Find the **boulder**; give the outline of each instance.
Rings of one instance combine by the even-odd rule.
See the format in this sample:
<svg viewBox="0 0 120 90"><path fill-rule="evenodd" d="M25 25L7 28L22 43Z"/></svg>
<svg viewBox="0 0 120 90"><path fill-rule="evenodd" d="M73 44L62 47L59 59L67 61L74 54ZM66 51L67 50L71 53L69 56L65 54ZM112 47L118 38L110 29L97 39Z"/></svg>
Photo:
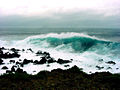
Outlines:
<svg viewBox="0 0 120 90"><path fill-rule="evenodd" d="M8 69L8 67L4 66L1 68L5 70L6 69Z"/></svg>
<svg viewBox="0 0 120 90"><path fill-rule="evenodd" d="M23 64L28 64L34 61L30 60L24 59Z"/></svg>
<svg viewBox="0 0 120 90"><path fill-rule="evenodd" d="M9 70L6 70L6 73L13 73Z"/></svg>
<svg viewBox="0 0 120 90"><path fill-rule="evenodd" d="M37 64L38 64L38 62L40 61L36 60L32 63Z"/></svg>
<svg viewBox="0 0 120 90"><path fill-rule="evenodd" d="M66 60L64 60L59 58L57 62L57 63L61 64L70 63L72 61Z"/></svg>
<svg viewBox="0 0 120 90"><path fill-rule="evenodd" d="M56 62L53 58L49 58L48 62L47 60L48 63L52 63Z"/></svg>
<svg viewBox="0 0 120 90"><path fill-rule="evenodd" d="M10 58L14 58L15 57L19 58L21 56L16 52L12 53L6 52L5 54L1 53L0 54L1 58L6 58L4 59Z"/></svg>
<svg viewBox="0 0 120 90"><path fill-rule="evenodd" d="M64 65L64 67L69 67L71 65Z"/></svg>
<svg viewBox="0 0 120 90"><path fill-rule="evenodd" d="M28 49L26 49L32 52L33 54L33 50L30 48Z"/></svg>
<svg viewBox="0 0 120 90"><path fill-rule="evenodd" d="M45 57L40 57L42 58L39 62L39 64L45 64L47 61Z"/></svg>
<svg viewBox="0 0 120 90"><path fill-rule="evenodd" d="M97 69L100 70L104 68L105 67L96 66Z"/></svg>
<svg viewBox="0 0 120 90"><path fill-rule="evenodd" d="M19 68L15 71L18 73L26 73L26 71L22 71L24 70Z"/></svg>
<svg viewBox="0 0 120 90"><path fill-rule="evenodd" d="M11 71L11 72L15 72L15 67L18 67L16 66L12 66Z"/></svg>
<svg viewBox="0 0 120 90"><path fill-rule="evenodd" d="M39 51L38 50L36 54L37 56L42 55L42 51L40 50Z"/></svg>
<svg viewBox="0 0 120 90"><path fill-rule="evenodd" d="M116 65L114 64L117 64L113 61L109 61L105 63L110 64Z"/></svg>
<svg viewBox="0 0 120 90"><path fill-rule="evenodd" d="M11 63L15 63L15 60L10 60L9 62Z"/></svg>
<svg viewBox="0 0 120 90"><path fill-rule="evenodd" d="M0 57L0 64L3 64L3 61Z"/></svg>
<svg viewBox="0 0 120 90"><path fill-rule="evenodd" d="M21 51L19 49L11 48L10 50L14 52L16 52Z"/></svg>
<svg viewBox="0 0 120 90"><path fill-rule="evenodd" d="M106 68L109 69L113 69L110 67Z"/></svg>

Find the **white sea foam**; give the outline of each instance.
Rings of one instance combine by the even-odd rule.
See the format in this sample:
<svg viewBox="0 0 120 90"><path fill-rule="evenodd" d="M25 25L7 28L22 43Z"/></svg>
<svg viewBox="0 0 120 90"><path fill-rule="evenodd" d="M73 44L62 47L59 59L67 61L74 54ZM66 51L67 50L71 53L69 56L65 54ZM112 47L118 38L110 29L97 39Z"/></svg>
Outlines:
<svg viewBox="0 0 120 90"><path fill-rule="evenodd" d="M69 63L70 67L64 67L64 65L61 65L56 63L50 64L50 67L47 67L47 64L41 65L37 65L29 64L24 66L23 69L29 73L30 74L35 74L42 70L49 70L49 71L53 69L61 68L63 69L67 69L75 65L76 65L81 68L83 68L83 71L87 72L87 73L99 71L109 71L113 73L115 73L120 72L120 70L115 68L117 68L120 67L120 64L118 56L114 56L111 52L109 47L112 47L110 46L108 47L104 44L99 43L94 45L95 46L91 46L88 50L81 53L82 52L75 52L75 51L72 46L71 42L67 44L65 44L63 43L57 46L53 47L52 44L50 47L50 43L45 40L39 40L40 39L52 37L62 39L76 37L82 37L89 38L93 40L97 40L99 41L106 42L109 40L100 39L96 37L87 35L88 34L78 33L63 33L59 34L55 33L48 33L50 34L45 34L34 36L27 37L26 39L17 41L13 41L10 43L5 42L7 41L0 41L0 46L6 46L10 48L13 47L21 49L25 49L32 48L32 49L35 53L39 50L44 51L46 51L50 53L51 57L55 58L56 60L59 58L63 58L61 59L68 60L73 59L72 63ZM20 58L22 60L26 58L30 60L39 60L40 58L33 53L29 51L24 51L26 52L20 52L21 56ZM118 64L114 65L108 64L106 62L108 61L114 61ZM103 69L99 70L95 67L97 66L104 67ZM9 67L10 70L11 66L12 65L6 64L9 62L4 62L6 63L5 65ZM3 69L0 74L5 73L5 72ZM98 60L103 59L103 61L101 62ZM108 69L106 68L110 67L113 69ZM36 41L34 42L35 39L39 39ZM19 59L16 59L16 61L19 60ZM1 69L3 67L1 66L0 66ZM35 71L37 72L32 72ZM79 44L78 42L77 44Z"/></svg>

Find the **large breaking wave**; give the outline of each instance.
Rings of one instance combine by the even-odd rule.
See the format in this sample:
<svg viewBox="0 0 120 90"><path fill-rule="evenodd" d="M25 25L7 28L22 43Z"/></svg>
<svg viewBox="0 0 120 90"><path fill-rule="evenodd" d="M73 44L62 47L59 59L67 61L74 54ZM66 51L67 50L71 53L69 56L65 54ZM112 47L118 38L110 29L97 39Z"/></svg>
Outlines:
<svg viewBox="0 0 120 90"><path fill-rule="evenodd" d="M82 53L86 51L93 51L91 52L95 51L102 54L103 53L108 53L112 52L113 53L117 53L115 52L120 53L118 52L120 49L120 43L118 42L114 42L102 39L97 38L93 36L85 35L87 34L73 33L64 33L58 34L53 33L49 34L45 34L36 36L32 36L25 39L21 41L20 40L18 44L29 45L35 47L33 46L40 48L50 48L58 50L64 50L76 53Z"/></svg>
<svg viewBox="0 0 120 90"><path fill-rule="evenodd" d="M44 34L33 36L28 37L23 40L13 41L10 43L9 44L9 45L2 41L2 43L6 45L7 46L18 48L31 48L36 51L39 50L41 50L46 51L50 53L52 57L57 58L69 59L73 59L74 60L71 66L73 65L77 65L78 67L82 67L85 72L88 72L92 70L92 72L95 72L96 70L96 66L106 67L100 71L108 70L106 69L110 67L113 68L108 71L113 72L118 72L120 71L115 69L120 66L119 57L120 59L120 42L114 42L109 40L101 39L98 38L94 36L90 36L86 34L80 33L59 33L61 34L54 33L50 33L48 34ZM116 65L115 66L106 64L107 61L115 61L116 63ZM103 62L99 62L102 58Z"/></svg>

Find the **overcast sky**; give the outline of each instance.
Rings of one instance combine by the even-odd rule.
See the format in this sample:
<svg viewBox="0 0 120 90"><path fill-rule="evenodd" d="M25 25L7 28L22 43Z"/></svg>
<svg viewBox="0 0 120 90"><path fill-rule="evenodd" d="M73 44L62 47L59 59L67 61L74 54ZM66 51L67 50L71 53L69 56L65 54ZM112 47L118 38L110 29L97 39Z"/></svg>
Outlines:
<svg viewBox="0 0 120 90"><path fill-rule="evenodd" d="M50 27L113 27L117 28L120 27L120 0L0 0L0 26L31 26Z"/></svg>

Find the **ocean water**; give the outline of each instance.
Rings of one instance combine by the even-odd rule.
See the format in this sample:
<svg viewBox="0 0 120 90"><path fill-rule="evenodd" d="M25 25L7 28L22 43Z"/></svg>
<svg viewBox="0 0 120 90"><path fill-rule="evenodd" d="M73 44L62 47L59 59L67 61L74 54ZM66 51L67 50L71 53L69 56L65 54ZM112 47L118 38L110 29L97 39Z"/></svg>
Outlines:
<svg viewBox="0 0 120 90"><path fill-rule="evenodd" d="M104 71L108 71L112 73L119 73L120 71L119 66L120 68L120 29L116 28L68 28L38 28L26 27L28 28L22 27L1 27L0 30L0 47L13 48L11 47L22 49L26 49L30 48L35 52L39 50L46 51L50 53L52 57L56 59L61 58L65 60L68 60L73 59L73 63L69 63L70 67L64 67L64 65L61 65L54 63L48 67L45 65L35 65L29 64L22 68L26 71L31 74L35 74L40 71L43 70L50 70L58 68L67 69L75 65L76 65L81 68L87 73L91 73ZM29 52L25 52L27 53L21 53L21 59L28 58L26 59L31 59L35 60L40 58L38 57ZM114 64L116 65L105 63L109 61L113 61L117 64ZM96 66L103 67L103 68L99 70ZM6 71L2 71L3 74ZM3 67L1 66L0 66L1 69ZM36 70L36 72L32 71ZM7 60L6 63L8 63ZM11 67L11 65L8 66Z"/></svg>

